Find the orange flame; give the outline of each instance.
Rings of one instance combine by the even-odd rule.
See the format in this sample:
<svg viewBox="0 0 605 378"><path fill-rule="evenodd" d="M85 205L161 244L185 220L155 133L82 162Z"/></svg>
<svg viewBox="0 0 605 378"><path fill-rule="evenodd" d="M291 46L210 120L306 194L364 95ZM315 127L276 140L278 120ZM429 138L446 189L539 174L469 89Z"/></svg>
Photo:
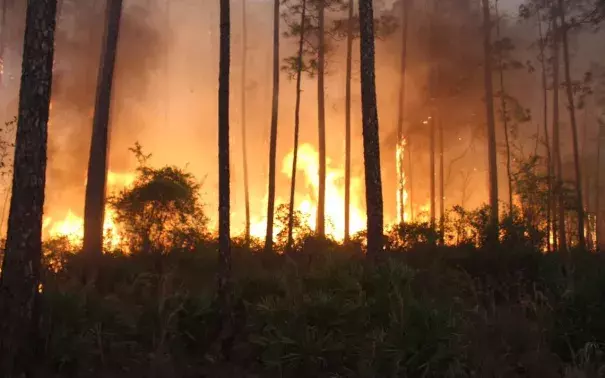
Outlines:
<svg viewBox="0 0 605 378"><path fill-rule="evenodd" d="M59 220L55 221L52 216L45 216L43 222L43 231L45 238L50 239L60 237L64 237L68 239L69 243L75 246L81 246L83 238L83 229L84 221L82 216L76 214L72 209L68 209L63 218ZM120 235L115 219L115 211L106 205L103 229L105 243L105 247L111 250L120 246L124 241ZM109 171L107 178L107 184L110 192L114 192L121 189L129 187L133 184L136 178L136 173L120 173Z"/></svg>
<svg viewBox="0 0 605 378"><path fill-rule="evenodd" d="M403 164L405 149L407 142L406 138L402 137L400 141L397 143L396 150L397 185L396 199L397 209L397 222L400 223L410 220L409 212L405 212L405 208L407 201L408 197L408 193L405 187L407 182L405 173L403 168ZM401 198L399 194L402 190L403 194L403 198ZM403 213L403 220L401 214Z"/></svg>
<svg viewBox="0 0 605 378"><path fill-rule="evenodd" d="M298 149L297 170L303 173L304 190L297 189L295 199L296 203L295 209L308 219L309 227L314 230L316 226L317 208L316 201L319 185L319 155L316 149L310 144L302 144ZM338 241L343 241L345 224L344 219L344 170L332 167L328 158L326 164L326 206L325 210L326 220L326 234ZM357 194L361 192L362 181L358 178L352 176L351 183L350 233L354 234L364 229L366 225L366 218L361 199ZM266 230L266 219L257 219L252 220L251 231L252 235L259 238L264 238ZM283 160L281 172L291 178L291 171L294 151L290 151ZM278 225L274 229L274 238L281 230ZM278 197L276 201L277 205L287 203Z"/></svg>

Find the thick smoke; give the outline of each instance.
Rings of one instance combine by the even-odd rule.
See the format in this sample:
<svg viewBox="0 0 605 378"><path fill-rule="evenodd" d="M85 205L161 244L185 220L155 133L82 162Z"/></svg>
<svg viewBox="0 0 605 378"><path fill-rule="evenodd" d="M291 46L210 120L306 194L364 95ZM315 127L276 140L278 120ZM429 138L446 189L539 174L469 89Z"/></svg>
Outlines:
<svg viewBox="0 0 605 378"><path fill-rule="evenodd" d="M174 164L185 166L204 182L203 193L210 219L214 221L217 183L218 1L125 0L112 105L112 132L110 152L110 170L117 172L131 172L135 163L127 149L139 140L147 152L153 153L152 165ZM406 161L406 172L414 175L414 201L421 206L429 200L429 156L428 129L424 123L432 107L429 74L431 66L437 64L441 71L434 97L438 97L445 138L446 208L458 204L473 207L485 202L487 196L481 19L479 2L467 0L442 0L436 13L427 1L414 1L408 39L408 65L406 83L406 133L413 156L410 164ZM52 117L50 131L47 211L60 217L69 207L81 214L97 72L103 28L104 1L63 0L58 28ZM266 210L266 198L270 113L272 38L272 1L247 1L248 49L246 93L250 184L253 216L261 219ZM516 153L526 153L543 146L535 138L540 123L541 95L538 73L529 69L528 60L536 67L536 25L516 19L518 2L501 2L501 32L515 42L514 57L524 67L506 72L507 89L532 116L531 121L516 126ZM386 220L393 220L395 215L395 159L401 31L397 27L392 33L381 37L376 45L378 100ZM243 178L240 130L242 116L240 106L242 60L241 1L232 1L231 117L232 187L234 230L243 226ZM331 168L344 166L344 127L346 43L341 37L331 41L326 80L327 152ZM14 78L2 96L7 108L5 119L11 119L16 109L25 2L13 2L9 22L7 70ZM281 74L277 164L280 173L282 161L292 149L293 136L295 88L293 80ZM602 36L579 31L572 36L573 78L582 78L590 63L603 54ZM363 179L363 160L359 76L359 43L356 39L353 54L353 174ZM302 87L301 142L317 145L317 79L304 76ZM398 21L401 16L401 0L377 0L376 16L389 16ZM506 198L502 124L498 119L498 136L501 198ZM277 174L277 201L288 198L289 178L284 174ZM281 37L281 58L295 55L296 38ZM594 140L597 128L594 117L587 116L586 141ZM569 140L567 115L562 101L563 140ZM347 13L335 11L327 14L330 22L343 18ZM364 207L363 185L353 195ZM434 51L430 54L430 24L434 27ZM302 178L298 183L298 192L309 192ZM565 147L565 160L570 162L570 148ZM282 33L288 26L282 21Z"/></svg>
<svg viewBox="0 0 605 378"><path fill-rule="evenodd" d="M103 2L64 1L60 10L57 27L55 68L53 86L51 125L49 132L49 155L47 197L47 207L52 212L54 206L64 207L66 200L69 204L82 203L90 140L97 77L104 27L105 11ZM118 148L110 148L110 165L112 170L127 171L133 168L125 144L132 144L144 127L146 120L142 107L149 92L149 84L154 74L162 68L160 57L168 32L161 34L151 18L151 10L135 3L126 1L121 25L112 98L111 121L111 144Z"/></svg>

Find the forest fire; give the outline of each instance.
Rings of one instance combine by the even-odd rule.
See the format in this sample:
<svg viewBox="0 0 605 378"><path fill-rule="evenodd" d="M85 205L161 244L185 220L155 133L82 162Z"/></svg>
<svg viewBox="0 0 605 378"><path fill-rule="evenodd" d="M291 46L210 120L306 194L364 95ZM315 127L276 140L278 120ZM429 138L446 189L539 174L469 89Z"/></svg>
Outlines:
<svg viewBox="0 0 605 378"><path fill-rule="evenodd" d="M51 239L63 237L67 239L72 246L81 246L83 237L83 217L76 215L70 208L63 219L58 221L53 221L52 217L45 218L43 228L49 239ZM123 241L114 218L116 213L110 207L106 207L105 211L104 230L105 245L110 249L114 249L120 246Z"/></svg>
<svg viewBox="0 0 605 378"><path fill-rule="evenodd" d="M316 195L319 183L318 176L318 151L310 144L304 144L299 147L298 170L303 173L296 195L296 205L295 210L301 214L310 229L314 230L316 226ZM330 165L328 159L328 166L326 182L326 234L338 241L344 240L344 169ZM70 207L65 212L58 214L50 214L44 218L44 234L46 239L65 237L71 244L78 246L82 244L83 232L83 217ZM365 212L363 208L363 200L359 196L362 191L362 180L358 177L353 177L351 183L351 208L350 231L352 235L365 229ZM124 241L115 218L115 211L107 205L105 211L104 232L106 247L110 249L121 247ZM136 179L136 172L119 172L109 171L107 179L108 195L132 186ZM266 228L266 220L263 214L252 214L251 236L264 240ZM290 178L293 155L292 151L285 156L282 162L282 173ZM274 231L274 238L280 231L283 226L277 222ZM233 229L235 235L244 231ZM278 199L277 206L286 202Z"/></svg>
<svg viewBox="0 0 605 378"><path fill-rule="evenodd" d="M302 193L298 192L296 210L301 212L308 219L310 228L315 230L317 213L315 195L318 190L319 183L318 172L318 152L311 144L302 144L298 152L298 170L303 172L306 191ZM340 241L344 240L344 212L345 208L344 193L344 170L330 166L329 158L327 164L326 187L326 233L336 240ZM361 201L359 197L361 181L358 177L353 177L351 181L351 206L350 229L351 235L364 229L366 220L365 212L361 207ZM292 151L283 159L282 172L290 177L293 155Z"/></svg>
<svg viewBox="0 0 605 378"><path fill-rule="evenodd" d="M405 153L405 147L407 143L407 139L403 136L397 144L396 149L396 158L397 180L397 190L396 194L397 212L397 220L399 224L410 219L408 214L405 210L406 202L407 204L408 193L405 188L406 184L406 177L405 172L403 168L403 164Z"/></svg>
<svg viewBox="0 0 605 378"><path fill-rule="evenodd" d="M83 237L83 229L84 221L82 217L78 215L70 207L62 217L53 215L45 216L43 223L43 231L45 238L50 239L64 237L74 246L81 246ZM123 240L115 220L115 212L110 206L106 206L104 224L103 228L106 248L113 249L118 247L122 244ZM137 174L128 172L124 173L109 171L107 177L108 194L114 193L118 191L131 186L134 182Z"/></svg>
<svg viewBox="0 0 605 378"><path fill-rule="evenodd" d="M303 173L303 181L298 183L304 184L304 190L297 189L295 199L296 203L295 210L301 214L310 229L315 230L317 218L316 195L319 183L318 174L318 151L310 144L304 144L299 147L297 164L298 170ZM344 170L331 166L328 158L326 184L326 234L338 241L344 241ZM350 233L353 234L364 229L366 220L362 206L362 202L358 195L361 191L361 178L353 177L351 184L351 191L352 195L351 204ZM252 222L251 231L252 236L259 238L265 238L266 220L262 217L252 217L259 221ZM292 150L283 159L281 172L290 178L293 156ZM274 230L274 237L278 235L284 225L276 223ZM286 202L277 200L277 206Z"/></svg>

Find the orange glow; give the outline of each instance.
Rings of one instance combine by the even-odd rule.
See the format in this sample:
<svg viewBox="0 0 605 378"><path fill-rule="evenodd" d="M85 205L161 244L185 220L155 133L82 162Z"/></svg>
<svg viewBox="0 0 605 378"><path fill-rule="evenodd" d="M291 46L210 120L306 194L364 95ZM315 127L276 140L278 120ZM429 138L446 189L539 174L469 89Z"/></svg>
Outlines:
<svg viewBox="0 0 605 378"><path fill-rule="evenodd" d="M296 197L298 205L296 209L307 216L312 229L316 229L316 217L317 211L315 198L319 184L319 160L317 151L311 144L302 144L299 149L298 162L298 170L303 172L306 191L302 192L298 191ZM344 212L345 208L344 197L344 169L331 167L329 157L326 164L326 206L325 210L326 220L326 234L339 241L344 240ZM350 233L354 234L364 229L366 225L366 217L361 205L361 199L357 196L360 192L361 179L352 176L351 184ZM282 166L282 172L290 177L293 156L293 152L289 152L284 159Z"/></svg>
<svg viewBox="0 0 605 378"><path fill-rule="evenodd" d="M297 170L302 173L302 181L297 180L300 184L304 183L304 190L297 189L295 199L295 210L303 214L307 218L310 229L315 229L317 212L316 198L319 185L319 160L317 150L310 144L302 144L298 150ZM326 206L325 210L326 218L326 234L338 241L344 241L344 170L332 167L328 157L326 165ZM353 235L366 227L366 219L361 200L359 196L362 181L356 177L351 178L351 188L350 231ZM251 234L259 238L264 238L266 230L266 220L252 217ZM294 151L290 151L283 160L281 172L291 178L291 170ZM280 225L276 224L274 230L274 237L281 231ZM276 207L286 202L277 197Z"/></svg>
<svg viewBox="0 0 605 378"><path fill-rule="evenodd" d="M59 219L55 221L55 216L45 216L43 222L43 233L46 239L52 238L63 237L67 238L70 244L81 247L83 238L83 217L75 213L72 209L68 209L66 213ZM115 211L106 205L104 223L103 227L105 244L106 248L113 249L120 247L123 241L117 225L115 221ZM136 178L136 173L120 173L109 171L107 178L108 193L111 193L128 187L132 185Z"/></svg>
<svg viewBox="0 0 605 378"><path fill-rule="evenodd" d="M71 245L78 246L82 246L83 234L83 218L77 215L70 209L67 212L63 219L55 222L52 218L48 217L44 218L44 230L48 238L66 237ZM119 247L122 243L122 238L115 222L115 212L110 208L106 206L104 223L103 227L104 239L105 244L110 250Z"/></svg>
<svg viewBox="0 0 605 378"><path fill-rule="evenodd" d="M410 220L409 212L405 211L405 207L407 202L408 197L408 193L405 188L406 184L406 177L405 173L403 169L403 164L405 153L405 147L408 141L403 136L396 146L396 155L397 177L397 190L396 194L397 212L397 222L400 223ZM400 194L399 196L400 191L403 191L403 201L401 201ZM401 215L403 213L405 219L401 219Z"/></svg>

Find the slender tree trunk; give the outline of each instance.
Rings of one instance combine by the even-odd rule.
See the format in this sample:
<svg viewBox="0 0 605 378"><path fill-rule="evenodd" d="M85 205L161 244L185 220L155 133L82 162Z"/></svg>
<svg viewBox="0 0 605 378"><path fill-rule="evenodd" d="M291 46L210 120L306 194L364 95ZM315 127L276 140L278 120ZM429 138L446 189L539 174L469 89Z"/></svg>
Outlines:
<svg viewBox="0 0 605 378"><path fill-rule="evenodd" d="M220 42L219 73L218 108L218 113L219 187L218 199L219 205L218 211L219 253L217 284L218 304L220 313L220 337L223 351L230 350L227 345L232 326L231 251L230 226L230 139L229 100L230 78L230 49L231 35L230 12L230 0L220 0Z"/></svg>
<svg viewBox="0 0 605 378"><path fill-rule="evenodd" d="M436 148L435 144L436 118L437 118L434 112L431 117L430 124L429 132L430 148L430 170L429 168L430 176L430 222L431 228L436 229L436 183L435 160Z"/></svg>
<svg viewBox="0 0 605 378"><path fill-rule="evenodd" d="M324 91L325 61L325 5L324 1L319 1L319 43L318 66L318 116L319 148L319 189L318 198L317 221L317 234L321 237L325 237L325 213L326 169L325 111L325 95Z"/></svg>
<svg viewBox="0 0 605 378"><path fill-rule="evenodd" d="M397 141L397 152L396 156L397 160L396 165L398 169L397 175L398 179L397 186L397 202L400 206L397 210L400 223L405 222L405 184L404 177L405 173L404 168L404 153L403 149L405 137L403 127L405 115L405 99L407 52L407 41L409 13L409 4L411 0L403 0L402 13L402 41L400 63L400 77L399 100L399 109L397 131L398 138Z"/></svg>
<svg viewBox="0 0 605 378"><path fill-rule="evenodd" d="M0 376L7 378L20 377L34 367L33 353L37 344L35 338L38 322L36 318L38 290L40 280L42 223L46 175L47 147L47 135L52 79L56 9L56 0L29 0L27 7L18 120L14 160L13 188L8 222L8 229L0 285Z"/></svg>
<svg viewBox="0 0 605 378"><path fill-rule="evenodd" d="M498 238L499 216L498 209L498 187L497 166L495 122L493 100L492 65L492 54L491 31L492 24L489 7L489 0L482 0L483 16L484 46L484 78L486 111L488 165L489 179L490 220L489 234L490 244L498 244Z"/></svg>
<svg viewBox="0 0 605 378"><path fill-rule="evenodd" d="M583 154L582 158L583 164L583 178L584 182L583 187L584 191L583 196L586 208L585 213L586 242L586 246L589 251L593 250L594 242L593 238L592 225L590 220L591 206L591 191L590 178L588 173L589 171L589 161L587 157L589 149L588 142L588 105L585 105L584 109L583 130L583 143L582 141Z"/></svg>
<svg viewBox="0 0 605 378"><path fill-rule="evenodd" d="M349 0L348 9L348 24L347 47L346 80L345 109L346 107L345 134L345 210L344 219L345 223L344 228L345 233L344 238L345 243L350 242L350 193L351 171L351 95L352 73L352 60L353 36L354 0Z"/></svg>
<svg viewBox="0 0 605 378"><path fill-rule="evenodd" d="M247 0L242 0L242 68L241 99L241 106L242 118L241 122L242 144L242 159L244 179L245 203L245 241L246 247L250 247L250 200L249 191L247 147L246 127L247 117L246 97L247 69L247 26L246 3Z"/></svg>
<svg viewBox="0 0 605 378"><path fill-rule="evenodd" d="M302 0L302 6L300 34L297 59L296 97L295 112L294 145L291 180L288 225L288 236L286 249L287 253L292 251L293 235L293 227L296 179L299 141L300 113L302 68L303 64L304 42L304 38L306 27L306 0Z"/></svg>
<svg viewBox="0 0 605 378"><path fill-rule="evenodd" d="M414 164L412 162L412 150L411 133L408 133L407 138L408 165L407 175L408 189L409 199L410 221L414 222L415 218L414 207L414 198L413 175L413 168Z"/></svg>
<svg viewBox="0 0 605 378"><path fill-rule="evenodd" d="M84 216L84 231L83 250L89 257L102 255L103 249L103 233L104 213L106 194L107 164L109 144L111 95L122 7L122 0L111 0L107 2L105 30L98 75L93 124L87 176ZM93 267L95 263L91 261Z"/></svg>
<svg viewBox="0 0 605 378"><path fill-rule="evenodd" d="M498 70L499 76L500 96L501 116L504 128L505 143L506 149L506 164L507 174L509 213L512 218L513 212L513 186L511 162L511 152L509 136L508 114L506 96L503 61L503 54L501 50L498 53ZM501 38L498 0L495 1L496 18L496 37L498 41Z"/></svg>
<svg viewBox="0 0 605 378"><path fill-rule="evenodd" d="M438 120L439 124L439 146L440 154L439 158L440 160L439 165L440 187L440 196L439 200L440 206L440 227L439 225L440 244L442 247L445 243L445 187L444 178L445 180L444 171L444 128L442 119L441 118Z"/></svg>
<svg viewBox="0 0 605 378"><path fill-rule="evenodd" d="M563 190L563 176L561 156L560 128L559 121L559 88L560 84L559 77L559 59L560 55L559 51L560 33L556 20L553 20L553 26L552 28L554 37L553 44L553 58L552 60L553 68L553 153L555 158L557 187L555 192L557 196L558 217L558 246L561 251L567 251L567 246L565 223L565 212Z"/></svg>
<svg viewBox="0 0 605 378"><path fill-rule="evenodd" d="M605 167L605 162L602 161L602 157L605 157L605 153L604 155L601 150L605 150L605 122L600 122L599 124L597 148L596 182L596 198L595 202L596 222L596 234L597 250L601 252L605 250L605 212L601 208L601 199L604 193L600 171Z"/></svg>
<svg viewBox="0 0 605 378"><path fill-rule="evenodd" d="M275 201L276 160L278 116L279 94L279 32L279 0L274 0L273 29L273 79L272 110L270 140L269 175L268 198L267 223L264 252L271 253L273 250L273 235L274 223Z"/></svg>
<svg viewBox="0 0 605 378"><path fill-rule="evenodd" d="M359 0L360 29L361 33L360 43L361 61L361 85L364 156L365 180L367 212L367 251L369 257L375 259L381 254L383 246L383 204L380 159L378 114L376 96L375 70L374 33L374 22L372 0Z"/></svg>
<svg viewBox="0 0 605 378"><path fill-rule="evenodd" d="M566 90L572 135L573 150L575 170L576 192L576 207L578 222L577 227L579 248L583 249L586 247L584 229L584 221L585 217L582 194L582 185L578 137L578 130L575 109L574 97L570 69L570 56L568 44L568 26L565 20L565 12L563 0L558 0L559 7L559 15L561 23L561 36L563 48L564 68L566 86Z"/></svg>
<svg viewBox="0 0 605 378"><path fill-rule="evenodd" d="M542 23L540 13L538 13L539 48L540 52L539 60L541 68L541 79L543 103L543 129L545 137L546 162L547 170L547 240L546 240L548 252L552 251L551 243L552 225L552 213L553 207L551 191L552 193L552 164L550 142L548 128L548 97L547 80L545 62L545 43L542 28Z"/></svg>

